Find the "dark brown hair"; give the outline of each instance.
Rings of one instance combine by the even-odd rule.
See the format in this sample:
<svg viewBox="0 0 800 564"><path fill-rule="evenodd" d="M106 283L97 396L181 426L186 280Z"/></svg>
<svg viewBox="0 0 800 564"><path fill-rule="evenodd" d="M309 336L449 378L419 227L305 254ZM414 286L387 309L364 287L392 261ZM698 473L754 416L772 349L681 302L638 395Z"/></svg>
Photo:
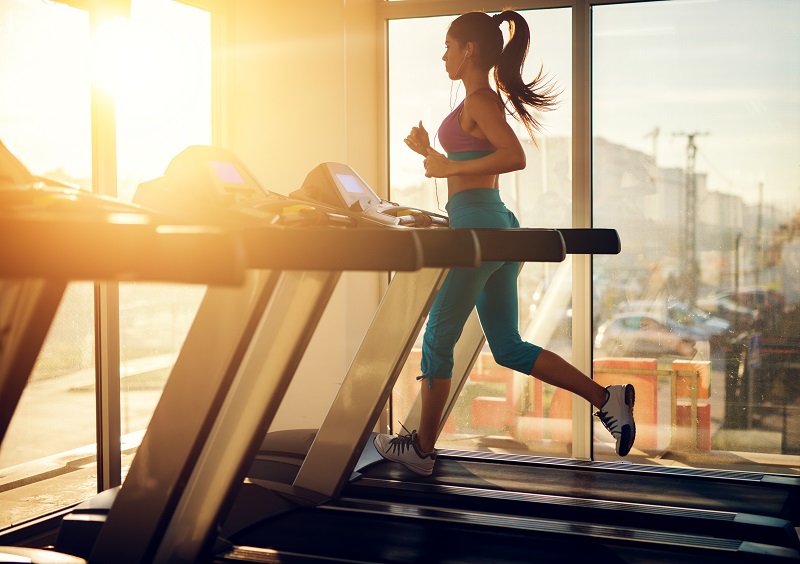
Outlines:
<svg viewBox="0 0 800 564"><path fill-rule="evenodd" d="M535 131L541 131L541 125L531 113L529 108L540 111L552 110L557 104L557 94L554 84L543 76L543 70L541 66L535 79L529 83L525 83L522 77L522 71L530 42L530 31L526 21L519 13L511 10L506 10L492 16L482 12L469 12L458 17L450 25L448 35L463 45L470 41L476 45L476 60L478 65L488 71L494 68L494 77L498 88L514 108L509 112L518 118L525 126L532 139ZM502 32L499 27L506 20L509 24L509 42L504 46Z"/></svg>

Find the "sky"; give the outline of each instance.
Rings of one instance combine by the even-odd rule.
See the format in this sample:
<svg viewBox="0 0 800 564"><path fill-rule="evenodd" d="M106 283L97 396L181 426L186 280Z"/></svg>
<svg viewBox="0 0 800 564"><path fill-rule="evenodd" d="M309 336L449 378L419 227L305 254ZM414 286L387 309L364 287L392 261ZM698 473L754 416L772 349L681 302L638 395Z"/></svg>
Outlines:
<svg viewBox="0 0 800 564"><path fill-rule="evenodd" d="M800 32L800 3L796 0L676 0L635 5L608 5L593 8L593 135L655 156L659 167L686 167L687 133L697 133L696 171L708 174L708 189L738 195L751 204L757 201L759 183L763 183L764 202L800 208ZM444 36L451 17L391 22L390 29L390 70L391 144L393 184L416 183L421 174L421 160L402 145L402 139L421 118L432 133L449 110L463 98L463 89L450 84L440 59L444 51ZM564 88L561 108L544 116L547 136L569 136L571 125L571 45L569 9L552 9L526 13L533 39L526 65L526 77L530 79L540 66ZM655 140L649 134L657 128L659 133Z"/></svg>

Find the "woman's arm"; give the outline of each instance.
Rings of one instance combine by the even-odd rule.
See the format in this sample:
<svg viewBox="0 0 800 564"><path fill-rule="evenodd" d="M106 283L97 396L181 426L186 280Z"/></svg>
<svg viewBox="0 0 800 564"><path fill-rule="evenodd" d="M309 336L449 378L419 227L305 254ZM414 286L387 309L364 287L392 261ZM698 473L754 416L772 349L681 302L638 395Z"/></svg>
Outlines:
<svg viewBox="0 0 800 564"><path fill-rule="evenodd" d="M426 176L442 178L453 176L499 174L524 169L526 165L526 157L519 140L506 120L502 109L498 106L496 94L480 92L466 98L461 122L466 125L465 130L472 135L486 138L496 149L494 153L478 159L461 161L452 161L430 148L425 160Z"/></svg>

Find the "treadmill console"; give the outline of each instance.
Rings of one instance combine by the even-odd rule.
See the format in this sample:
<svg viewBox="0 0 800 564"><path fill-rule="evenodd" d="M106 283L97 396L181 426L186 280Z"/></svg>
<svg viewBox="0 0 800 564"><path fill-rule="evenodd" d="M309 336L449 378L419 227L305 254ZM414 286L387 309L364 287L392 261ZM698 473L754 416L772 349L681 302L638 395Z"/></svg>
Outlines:
<svg viewBox="0 0 800 564"><path fill-rule="evenodd" d="M382 200L366 182L349 165L333 162L326 162L319 165L308 174L301 188L291 194L292 198L317 202L353 212L384 224L410 226L436 226L447 227L448 219L444 216Z"/></svg>
<svg viewBox="0 0 800 564"><path fill-rule="evenodd" d="M218 147L197 145L188 147L172 159L162 177L139 184L133 202L173 217L241 227L248 225L260 226L267 224L302 227L321 226L353 227L358 222L335 209L290 199L283 195L265 190L243 163L231 152Z"/></svg>
<svg viewBox="0 0 800 564"><path fill-rule="evenodd" d="M188 147L172 159L163 176L140 184L134 197L134 202L152 209L187 217L219 221L227 210L241 212L266 198L272 194L261 186L255 177L233 153L217 147L196 145Z"/></svg>
<svg viewBox="0 0 800 564"><path fill-rule="evenodd" d="M357 173L349 166L341 163L327 162L319 165L309 173L300 189L290 195L292 196L315 200L329 205L357 212L361 212L380 203L381 199L377 195Z"/></svg>

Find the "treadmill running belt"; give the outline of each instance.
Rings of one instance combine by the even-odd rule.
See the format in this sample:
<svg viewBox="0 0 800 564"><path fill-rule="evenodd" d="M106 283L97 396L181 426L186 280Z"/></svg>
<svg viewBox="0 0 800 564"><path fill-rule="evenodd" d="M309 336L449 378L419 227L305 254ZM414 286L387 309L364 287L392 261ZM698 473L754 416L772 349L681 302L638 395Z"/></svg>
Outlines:
<svg viewBox="0 0 800 564"><path fill-rule="evenodd" d="M363 477L383 480L416 481L432 484L469 487L606 500L754 514L792 520L791 493L778 488L762 488L746 483L723 483L715 481L689 480L667 475L639 476L634 477L614 473L565 468L546 468L528 465L502 464L457 460L439 457L433 476L423 480L399 464L381 463L362 469Z"/></svg>
<svg viewBox="0 0 800 564"><path fill-rule="evenodd" d="M583 536L583 525L543 521L539 527L519 528L461 521L430 515L423 510L417 515L407 510L387 508L382 512L332 505L297 510L265 521L230 539L235 546L217 555L215 562L295 562L324 561L328 562L439 563L490 563L516 564L536 562L576 562L591 556L594 561L613 563L627 562L656 563L676 562L706 564L739 561L756 561L764 556L750 550L741 543L721 540L707 550L682 548L679 543L674 545L643 542L632 544L595 536Z"/></svg>

